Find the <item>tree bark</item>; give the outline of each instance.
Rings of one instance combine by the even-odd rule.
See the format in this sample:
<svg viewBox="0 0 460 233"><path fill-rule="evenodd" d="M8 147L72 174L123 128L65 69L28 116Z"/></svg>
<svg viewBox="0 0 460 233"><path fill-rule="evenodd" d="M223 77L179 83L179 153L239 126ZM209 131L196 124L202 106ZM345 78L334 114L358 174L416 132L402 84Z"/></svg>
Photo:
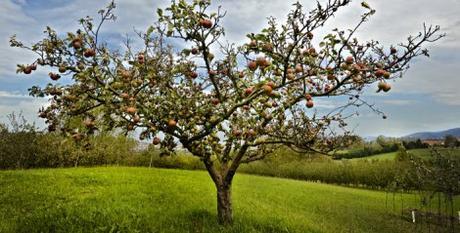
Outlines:
<svg viewBox="0 0 460 233"><path fill-rule="evenodd" d="M219 224L224 225L231 225L233 222L232 202L231 197L231 185L216 185L217 189L217 206L218 218Z"/></svg>

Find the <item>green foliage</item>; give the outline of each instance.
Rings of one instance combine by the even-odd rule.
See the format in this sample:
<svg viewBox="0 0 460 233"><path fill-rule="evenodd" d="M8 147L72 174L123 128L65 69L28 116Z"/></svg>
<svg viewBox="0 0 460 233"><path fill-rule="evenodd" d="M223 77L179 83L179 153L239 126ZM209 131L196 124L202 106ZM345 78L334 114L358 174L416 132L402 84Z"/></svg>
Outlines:
<svg viewBox="0 0 460 233"><path fill-rule="evenodd" d="M424 143L419 139L418 139L414 141L404 141L402 142L404 147L407 149L413 149L428 148L428 145Z"/></svg>
<svg viewBox="0 0 460 233"><path fill-rule="evenodd" d="M117 165L137 165L141 159L141 154L134 150L137 146L137 142L133 139L124 136L104 135L91 136L85 144L78 143L71 139L55 133L43 133L32 130L26 131L7 131L4 126L0 133L0 169L21 169L45 167L53 167L87 166L106 165L110 164Z"/></svg>
<svg viewBox="0 0 460 233"><path fill-rule="evenodd" d="M401 183L411 183L421 191L427 191L433 194L440 192L449 197L460 194L460 155L458 150L447 149L439 150L433 148L429 150L430 158L424 157L419 157L409 154L410 161L408 161L408 166L406 170L400 173L400 180L405 180Z"/></svg>
<svg viewBox="0 0 460 233"><path fill-rule="evenodd" d="M460 143L457 138L452 135L446 135L444 139L444 145L445 147L449 147L453 148L454 147L458 147L460 144Z"/></svg>
<svg viewBox="0 0 460 233"><path fill-rule="evenodd" d="M334 161L322 159L311 159L291 160L275 159L264 161L260 161L250 164L242 166L240 171L247 173L296 179L343 185L362 186L370 188L385 188L389 184L394 181L394 177L397 175L399 163L392 161L381 161L375 160L369 161L365 160L353 161Z"/></svg>
<svg viewBox="0 0 460 233"><path fill-rule="evenodd" d="M401 162L404 161L408 161L409 159L409 155L406 149L402 147L401 147L396 154L395 160L396 158L396 160Z"/></svg>
<svg viewBox="0 0 460 233"><path fill-rule="evenodd" d="M33 167L33 152L37 150L36 141L38 134L33 124L29 124L24 118L21 113L18 114L12 113L7 116L9 120L9 125L5 124L0 124L0 169L9 168L26 168Z"/></svg>
<svg viewBox="0 0 460 233"><path fill-rule="evenodd" d="M286 178L344 185L357 186L361 186L380 189L386 187L393 182L401 169L402 163L396 163L394 159L388 160L364 160L334 161L325 156L311 155L297 153L287 149L283 148L276 151L263 160L248 164L243 164L238 170L243 173ZM200 160L186 153L179 153L173 156L168 156L160 157L157 150L149 150L147 155L142 156L145 160L152 157L152 166L164 168L174 168L194 170L203 168ZM141 165L146 166L147 161Z"/></svg>
<svg viewBox="0 0 460 233"><path fill-rule="evenodd" d="M176 151L176 153L172 155L166 156L162 156L159 150L151 146L146 151L142 152L143 161L138 165L145 166L163 168L175 168L191 170L205 169L204 166L200 160L185 151Z"/></svg>
<svg viewBox="0 0 460 233"><path fill-rule="evenodd" d="M225 228L218 225L216 219L214 185L204 171L187 171L141 168L108 167L100 168L44 169L21 171L0 171L0 232L70 232L220 232L262 232L266 233L293 232L338 232L403 232L414 232L414 225L398 216L399 212L386 207L385 202L387 198L384 192L380 192L289 180L252 176L240 174L235 177L233 194L234 200L235 222L232 227ZM395 200L395 205L400 206L402 202L409 208L419 206L413 195L405 194ZM428 227L422 226L418 232L429 232ZM436 229L431 225L431 232L441 232ZM456 198L456 209L460 206Z"/></svg>
<svg viewBox="0 0 460 233"><path fill-rule="evenodd" d="M347 150L342 152L338 152L335 156L337 158L344 158L348 159L357 158L362 158L374 155L385 153L393 152L397 151L401 143L398 139L385 138L381 136L375 140L371 142L363 142L355 145Z"/></svg>
<svg viewBox="0 0 460 233"><path fill-rule="evenodd" d="M352 161L369 160L395 160L397 153L398 152L390 152L388 153L378 154L365 157L350 159Z"/></svg>

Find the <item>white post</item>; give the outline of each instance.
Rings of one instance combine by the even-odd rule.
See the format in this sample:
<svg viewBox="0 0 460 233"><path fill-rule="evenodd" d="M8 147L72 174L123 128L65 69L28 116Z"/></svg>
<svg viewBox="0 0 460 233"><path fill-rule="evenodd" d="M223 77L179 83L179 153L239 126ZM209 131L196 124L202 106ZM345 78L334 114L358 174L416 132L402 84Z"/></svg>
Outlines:
<svg viewBox="0 0 460 233"><path fill-rule="evenodd" d="M458 211L459 221L460 224L460 211Z"/></svg>
<svg viewBox="0 0 460 233"><path fill-rule="evenodd" d="M415 212L416 211L412 210L412 220L414 224L415 222Z"/></svg>

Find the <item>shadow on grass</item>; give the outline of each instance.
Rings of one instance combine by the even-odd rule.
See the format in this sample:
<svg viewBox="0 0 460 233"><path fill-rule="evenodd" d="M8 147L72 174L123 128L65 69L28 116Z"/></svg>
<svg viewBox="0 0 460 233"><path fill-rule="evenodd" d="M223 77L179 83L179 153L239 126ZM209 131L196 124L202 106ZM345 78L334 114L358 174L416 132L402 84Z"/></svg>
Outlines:
<svg viewBox="0 0 460 233"><path fill-rule="evenodd" d="M25 214L16 220L15 227L12 232L25 232L29 233L38 232L143 232L191 232L195 233L208 232L236 233L243 232L257 232L272 233L295 232L295 230L286 228L283 223L279 221L274 217L260 222L250 218L242 216L236 216L234 225L228 227L224 227L218 224L216 214L204 209L198 209L178 214L169 214L166 216L148 216L148 214L123 210L89 208L75 209L54 208L48 209L36 209L32 212ZM303 229L303 232L314 232L310 229Z"/></svg>
<svg viewBox="0 0 460 233"><path fill-rule="evenodd" d="M223 226L219 225L217 221L217 217L216 213L205 210L194 210L180 215L176 217L181 220L184 225L183 226L184 232L193 232L197 233L206 232L237 233L244 232L256 232L271 233L296 232L292 229L289 229L285 227L283 223L275 217L271 218L267 218L262 222L252 219L248 217L237 215L234 216L234 224L231 226ZM303 229L302 232L315 232L310 229Z"/></svg>

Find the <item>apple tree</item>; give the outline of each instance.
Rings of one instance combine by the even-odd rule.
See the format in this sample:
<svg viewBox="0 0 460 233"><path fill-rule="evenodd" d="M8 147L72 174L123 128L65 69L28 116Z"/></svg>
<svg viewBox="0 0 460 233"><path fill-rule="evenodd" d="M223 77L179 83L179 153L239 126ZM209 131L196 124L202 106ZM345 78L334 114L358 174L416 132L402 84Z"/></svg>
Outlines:
<svg viewBox="0 0 460 233"><path fill-rule="evenodd" d="M241 45L229 44L223 40L225 34L221 21L226 13L219 7L212 9L210 0L172 0L169 7L157 10L158 20L144 32L136 32L143 47L136 50L129 40L118 50L109 49L107 42L101 40L100 29L105 22L115 20L113 2L98 12L101 18L97 22L88 16L80 20L81 29L61 35L47 26L43 40L28 46L12 37L10 45L31 51L38 57L27 65L18 65L18 73L30 74L40 66L52 70L49 74L50 82L47 86L34 86L28 90L32 96L49 98L50 105L39 110L39 116L45 119L49 130L61 132L81 141L94 132L121 129L126 132L138 130L141 140L150 140L165 153L172 153L179 144L202 161L216 187L218 220L222 224L232 224L231 188L233 177L241 164L260 160L282 144L298 151L326 153L335 148L342 137L348 133L346 120L355 115L346 110L366 105L385 118L384 114L359 97L365 89L377 87L378 91L388 92L391 88L390 82L403 74L412 59L429 53L422 46L428 42L433 42L443 37L439 27L424 26L423 31L400 44L385 49L378 41L359 41L354 34L376 11L363 2L363 14L350 30L335 29L326 34L317 33L339 10L349 4L350 0L329 0L308 11L299 3L294 4L283 25L274 18L268 18L268 26L257 33L248 34L247 43ZM337 107L326 112L314 105L322 98L337 99Z"/></svg>

